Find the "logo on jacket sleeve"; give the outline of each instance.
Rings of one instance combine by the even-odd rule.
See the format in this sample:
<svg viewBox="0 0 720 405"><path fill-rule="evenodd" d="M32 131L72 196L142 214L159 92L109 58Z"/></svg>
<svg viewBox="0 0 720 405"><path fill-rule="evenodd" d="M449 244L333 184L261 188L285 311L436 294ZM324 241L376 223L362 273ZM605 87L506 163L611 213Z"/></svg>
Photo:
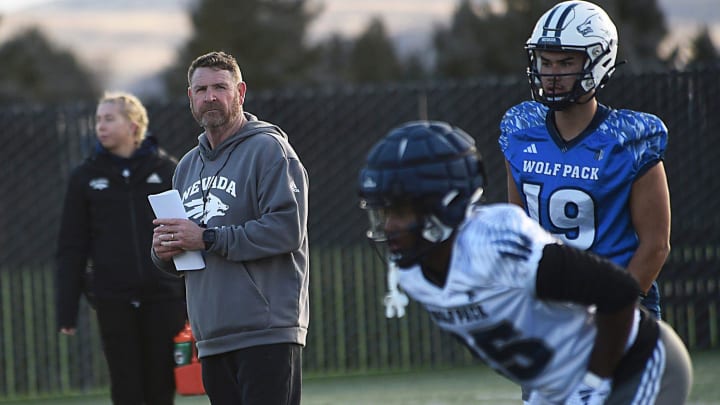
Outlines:
<svg viewBox="0 0 720 405"><path fill-rule="evenodd" d="M162 183L162 179L161 178L157 173L154 172L146 178L146 183L151 184L158 184Z"/></svg>
<svg viewBox="0 0 720 405"><path fill-rule="evenodd" d="M103 190L108 188L109 186L109 180L106 178L96 178L90 180L89 185L92 189L97 190Z"/></svg>

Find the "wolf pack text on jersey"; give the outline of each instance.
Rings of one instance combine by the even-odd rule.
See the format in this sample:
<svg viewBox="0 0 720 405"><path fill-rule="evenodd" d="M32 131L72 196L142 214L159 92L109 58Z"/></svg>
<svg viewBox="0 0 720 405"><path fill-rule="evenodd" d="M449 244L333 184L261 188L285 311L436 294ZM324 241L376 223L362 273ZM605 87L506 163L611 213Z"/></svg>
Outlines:
<svg viewBox="0 0 720 405"><path fill-rule="evenodd" d="M528 173L542 174L543 175L557 177L557 176L588 180L599 180L599 167L594 167L556 163L546 162L547 161L525 160L523 162L523 172Z"/></svg>

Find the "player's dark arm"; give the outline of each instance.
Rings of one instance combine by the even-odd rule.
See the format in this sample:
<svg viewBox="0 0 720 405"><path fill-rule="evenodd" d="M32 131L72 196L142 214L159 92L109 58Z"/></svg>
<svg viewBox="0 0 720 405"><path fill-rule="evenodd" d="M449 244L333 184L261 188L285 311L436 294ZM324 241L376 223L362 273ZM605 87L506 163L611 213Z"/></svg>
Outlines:
<svg viewBox="0 0 720 405"><path fill-rule="evenodd" d="M634 278L626 271L608 260L586 251L579 250L566 245L550 244L544 248L537 272L536 293L540 299L580 303L586 305L595 305L597 309L596 320L597 334L588 369L599 376L610 378L623 355L627 338L631 330L635 307L640 289Z"/></svg>

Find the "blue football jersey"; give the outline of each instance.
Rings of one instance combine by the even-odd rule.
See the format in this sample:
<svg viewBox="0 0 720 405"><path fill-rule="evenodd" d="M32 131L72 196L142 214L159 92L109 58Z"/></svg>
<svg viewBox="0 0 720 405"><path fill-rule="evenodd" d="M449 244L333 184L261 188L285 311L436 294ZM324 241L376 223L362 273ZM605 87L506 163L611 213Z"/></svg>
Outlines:
<svg viewBox="0 0 720 405"><path fill-rule="evenodd" d="M549 117L547 107L537 102L524 102L508 110L501 123L500 146L509 164L512 175L524 202L527 213L555 236L570 245L597 253L624 267L628 264L638 245L638 239L633 227L629 207L631 190L633 182L664 157L667 141L667 127L655 115L628 110L616 110L600 105L594 119L586 131L570 142L563 141Z"/></svg>

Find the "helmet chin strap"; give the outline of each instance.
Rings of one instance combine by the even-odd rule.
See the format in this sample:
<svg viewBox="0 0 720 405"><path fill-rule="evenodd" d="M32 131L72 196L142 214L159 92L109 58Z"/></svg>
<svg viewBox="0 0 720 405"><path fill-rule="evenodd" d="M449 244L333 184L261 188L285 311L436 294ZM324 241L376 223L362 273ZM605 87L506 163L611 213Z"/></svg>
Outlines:
<svg viewBox="0 0 720 405"><path fill-rule="evenodd" d="M610 77L618 67L626 63L627 63L626 59L617 63L608 70L607 74L603 77L598 85L580 95L573 97L569 97L564 100L560 101L555 105L548 105L549 108L556 111L561 111L568 108L572 104L582 105L588 103L594 98L596 98L601 88L603 88L608 81ZM565 94L574 94L577 87L582 87L581 85L582 77L576 83L572 91ZM588 97L585 101L577 101L581 98L588 94L594 90L594 93L592 97Z"/></svg>
<svg viewBox="0 0 720 405"><path fill-rule="evenodd" d="M562 111L574 104L583 104L591 99L591 98L584 102L580 102L577 100L588 94L592 89L587 91L583 91L582 81L587 79L584 72L581 72L576 75L576 80L571 90L567 92L550 97L546 95L543 95L540 101L553 111ZM583 92L579 94L582 90Z"/></svg>
<svg viewBox="0 0 720 405"><path fill-rule="evenodd" d="M386 308L386 318L394 318L392 317L402 318L405 313L405 308L409 302L407 295L399 289L399 272L398 267L392 260L388 260L387 279L388 292L385 296L383 302Z"/></svg>
<svg viewBox="0 0 720 405"><path fill-rule="evenodd" d="M413 233L416 237L416 244L411 249L407 249L401 252L389 254L388 258L395 263L401 268L409 268L420 262L422 258L440 244L445 241L451 236L454 229L443 224L434 215L424 217L423 226L419 222L415 222L402 232Z"/></svg>
<svg viewBox="0 0 720 405"><path fill-rule="evenodd" d="M407 296L399 287L399 272L401 268L408 268L418 264L423 256L424 256L441 243L447 240L453 229L443 225L435 216L428 216L425 222L431 222L431 226L422 226L417 222L413 223L411 227L403 232L411 232L416 234L417 238L417 242L412 254L391 253L388 258L387 266L387 283L388 291L385 296L383 301L386 311L386 318L391 318L395 317L399 318L404 317L409 300ZM437 226L441 229L428 232L428 228L436 228ZM426 232L432 236L432 240L425 237ZM436 236L447 235L442 237L438 240Z"/></svg>
<svg viewBox="0 0 720 405"><path fill-rule="evenodd" d="M453 232L453 228L447 226L440 221L435 215L430 215L425 218L425 225L422 229L421 234L422 239L426 240L434 244L439 243L448 239Z"/></svg>
<svg viewBox="0 0 720 405"><path fill-rule="evenodd" d="M595 96L589 97L584 101L578 101L578 99L590 93L589 91L577 97L573 98L568 98L557 103L552 105L547 106L554 111L562 111L568 108L572 105L582 105L587 103L591 101Z"/></svg>

